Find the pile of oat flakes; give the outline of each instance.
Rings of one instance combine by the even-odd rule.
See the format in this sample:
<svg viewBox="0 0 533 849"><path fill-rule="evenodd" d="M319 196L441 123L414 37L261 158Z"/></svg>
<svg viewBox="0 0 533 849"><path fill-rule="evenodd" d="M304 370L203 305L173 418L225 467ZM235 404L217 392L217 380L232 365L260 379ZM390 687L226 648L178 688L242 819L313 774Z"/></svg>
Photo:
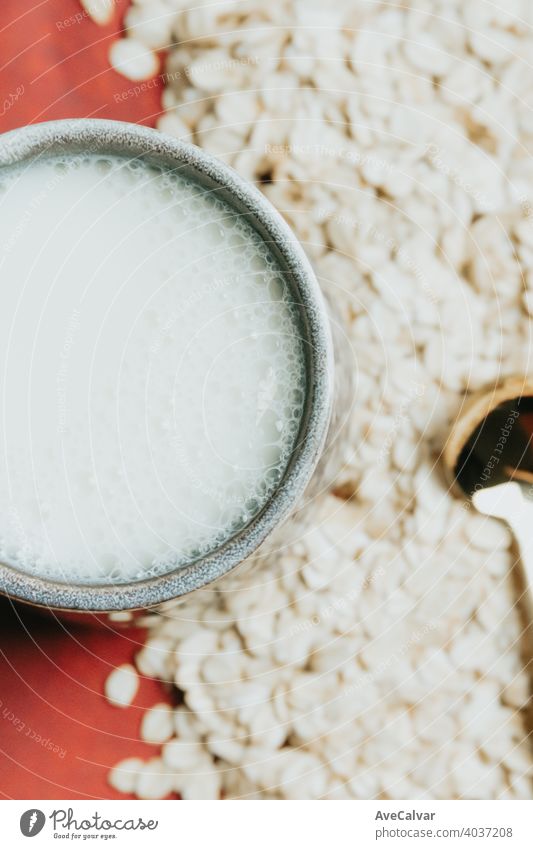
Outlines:
<svg viewBox="0 0 533 849"><path fill-rule="evenodd" d="M161 129L216 154L260 187L293 228L312 260L321 283L341 311L352 349L356 386L341 472L334 490L315 500L313 529L290 525L278 551L253 569L152 622L148 642L136 659L137 671L176 684L183 701L176 709L158 705L144 717L141 736L161 745L161 756L144 764L132 758L112 770L112 785L147 799L178 792L185 798L530 798L531 761L523 715L528 683L519 654L520 625L510 573L509 533L499 523L468 511L446 490L438 458L450 426L468 394L505 375L528 370L533 292L533 6L526 0L405 0L401 3L358 0L230 0L190 3L183 0L138 0L127 14L128 36L112 48L111 61L134 81L158 72L157 49L167 48ZM85 7L104 20L109 0L83 0ZM125 675L134 699L135 675L132 669L115 673Z"/></svg>

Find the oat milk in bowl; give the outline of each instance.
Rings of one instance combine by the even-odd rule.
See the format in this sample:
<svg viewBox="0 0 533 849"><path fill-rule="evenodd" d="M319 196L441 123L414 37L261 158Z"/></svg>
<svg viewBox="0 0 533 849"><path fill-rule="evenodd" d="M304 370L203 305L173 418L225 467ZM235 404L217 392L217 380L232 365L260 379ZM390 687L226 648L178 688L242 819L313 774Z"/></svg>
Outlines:
<svg viewBox="0 0 533 849"><path fill-rule="evenodd" d="M241 184L226 186L230 171L188 147L141 128L107 122L80 122L45 125L8 134L0 171L0 386L2 397L0 469L0 558L6 591L35 602L72 609L107 610L149 606L203 585L240 562L281 518L313 469L301 459L310 448L314 463L325 435L329 398L322 396L320 426L310 439L309 426L317 412L310 402L330 375L328 361L313 369L317 354L328 354L326 326L322 339L309 333L317 319L308 309L297 277L307 266L288 263L282 252L295 249L261 227L262 203L236 194Z"/></svg>

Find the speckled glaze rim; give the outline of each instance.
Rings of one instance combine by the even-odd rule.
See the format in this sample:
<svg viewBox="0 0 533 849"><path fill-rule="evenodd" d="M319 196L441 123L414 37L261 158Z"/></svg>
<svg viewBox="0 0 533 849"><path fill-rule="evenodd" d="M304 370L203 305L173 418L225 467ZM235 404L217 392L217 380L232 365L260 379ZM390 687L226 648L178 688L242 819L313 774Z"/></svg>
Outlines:
<svg viewBox="0 0 533 849"><path fill-rule="evenodd" d="M29 161L39 156L87 152L137 157L159 166L183 170L202 185L221 192L223 198L248 220L268 243L298 295L302 308L308 355L308 395L297 446L280 484L261 512L239 533L209 555L165 575L133 583L110 585L70 585L26 575L7 563L0 564L0 592L10 597L57 610L94 612L136 610L148 608L181 597L218 579L242 563L291 512L306 488L323 450L331 415L333 400L333 352L328 315L316 277L304 252L284 220L258 190L225 164L193 145L144 127L127 123L94 119L78 119L43 123L14 130L0 136L0 167Z"/></svg>

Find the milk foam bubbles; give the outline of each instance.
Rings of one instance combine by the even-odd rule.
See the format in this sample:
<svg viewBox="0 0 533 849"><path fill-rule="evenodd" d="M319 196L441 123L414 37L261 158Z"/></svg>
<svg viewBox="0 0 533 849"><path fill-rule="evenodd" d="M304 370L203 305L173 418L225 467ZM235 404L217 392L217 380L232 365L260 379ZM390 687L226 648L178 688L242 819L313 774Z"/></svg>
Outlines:
<svg viewBox="0 0 533 849"><path fill-rule="evenodd" d="M181 174L149 167L135 160L81 154L68 159L52 157L0 172L0 558L27 572L65 582L102 583L138 580L177 568L218 547L261 510L279 482L296 443L305 397L304 351L297 307L271 252L247 222L220 199Z"/></svg>

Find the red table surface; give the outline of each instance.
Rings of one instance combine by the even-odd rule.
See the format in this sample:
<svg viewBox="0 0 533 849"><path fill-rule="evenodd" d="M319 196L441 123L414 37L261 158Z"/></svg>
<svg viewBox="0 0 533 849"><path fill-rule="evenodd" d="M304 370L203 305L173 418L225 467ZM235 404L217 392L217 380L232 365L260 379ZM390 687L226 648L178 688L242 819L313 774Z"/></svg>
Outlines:
<svg viewBox="0 0 533 849"><path fill-rule="evenodd" d="M160 99L162 84L159 78L152 87L146 86L137 94L127 94L135 84L113 70L108 61L109 46L120 36L123 15L129 4L128 0L115 0L113 20L105 27L98 26L85 14L79 0L1 0L0 9L0 132L30 123L72 117L110 118L153 126L161 110Z"/></svg>
<svg viewBox="0 0 533 849"><path fill-rule="evenodd" d="M137 755L146 760L156 749L138 741L142 710L155 702L169 699L169 694L155 681L143 679L134 706L125 710L108 705L102 695L105 679L114 666L131 660L144 635L141 631L115 631L67 625L40 616L28 608L14 609L8 601L0 602L0 793L6 799L45 799L125 798L107 786L107 770L122 758ZM160 112L161 83L144 88L139 95L123 96L134 84L112 70L108 58L109 45L119 36L127 0L116 0L112 22L106 27L97 26L86 16L77 0L1 0L0 13L0 131L46 120L74 117L94 117L130 121L152 126Z"/></svg>
<svg viewBox="0 0 533 849"><path fill-rule="evenodd" d="M0 791L4 798L43 799L126 798L111 789L107 782L108 770L124 757L137 756L147 759L157 753L157 748L139 741L139 726L144 710L157 702L170 700L170 694L155 680L143 677L133 705L125 709L109 705L102 694L106 677L115 666L132 660L134 653L143 642L144 631L130 629L120 632L101 628L60 623L21 606L15 609L4 599L0 606Z"/></svg>

